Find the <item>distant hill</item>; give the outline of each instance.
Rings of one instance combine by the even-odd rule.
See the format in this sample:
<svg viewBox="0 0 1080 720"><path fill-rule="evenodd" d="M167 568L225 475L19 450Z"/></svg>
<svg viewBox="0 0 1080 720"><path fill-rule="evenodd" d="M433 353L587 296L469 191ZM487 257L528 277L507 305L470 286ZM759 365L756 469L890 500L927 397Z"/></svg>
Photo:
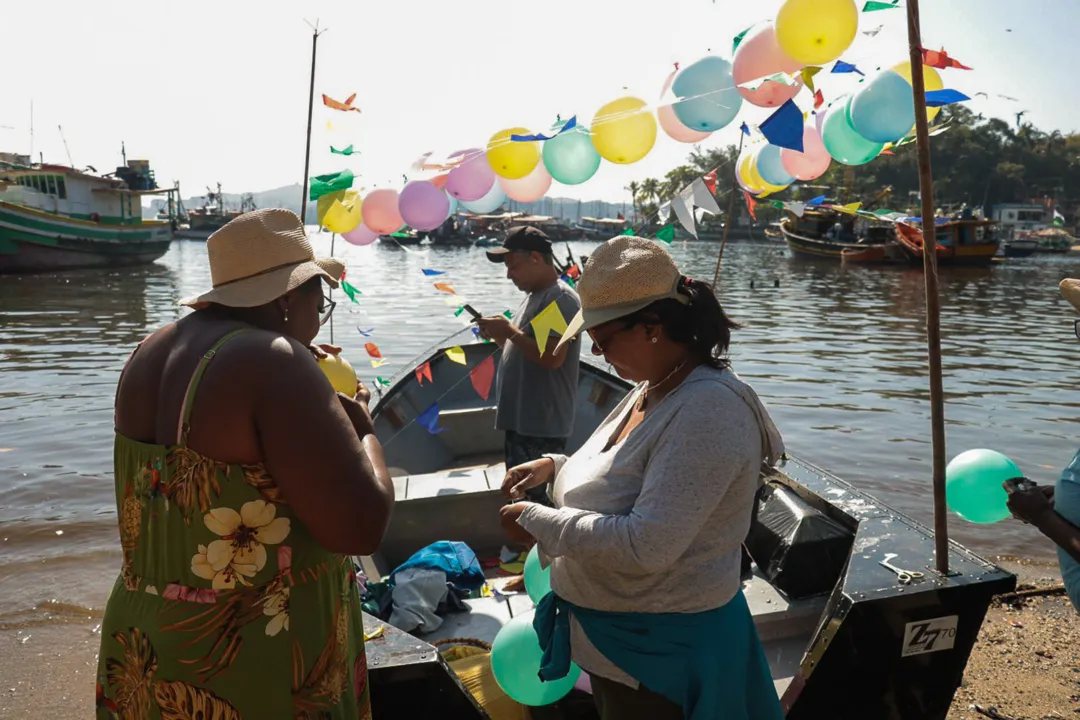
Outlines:
<svg viewBox="0 0 1080 720"><path fill-rule="evenodd" d="M582 217L606 217L615 218L621 213L625 215L631 211L628 204L611 203L599 200L581 201L565 198L546 198L536 203L526 204L509 201L504 205L504 210L551 216L577 222ZM301 188L299 183L270 190L253 193L255 205L260 208L277 207L289 209L299 214L300 206ZM165 199L154 199L149 208L143 208L143 216L148 219L153 218L159 210L165 207ZM239 208L242 195L224 192L225 203L228 208ZM201 207L205 201L205 196L194 196L182 200L188 209ZM314 218L316 213L316 203L309 202L307 212L308 219Z"/></svg>

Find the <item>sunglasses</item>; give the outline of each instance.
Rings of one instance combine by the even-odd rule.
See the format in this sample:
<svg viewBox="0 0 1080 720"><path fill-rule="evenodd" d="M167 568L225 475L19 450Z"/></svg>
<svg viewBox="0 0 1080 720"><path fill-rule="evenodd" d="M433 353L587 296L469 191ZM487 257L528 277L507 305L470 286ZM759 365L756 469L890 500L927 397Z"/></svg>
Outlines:
<svg viewBox="0 0 1080 720"><path fill-rule="evenodd" d="M597 326L588 330L587 331L596 349L602 354L605 346L613 340L615 336L622 332L631 328L638 323L632 321L628 322L621 319L617 319Z"/></svg>
<svg viewBox="0 0 1080 720"><path fill-rule="evenodd" d="M335 308L337 303L328 297L323 293L318 309L320 315L320 319L319 323L320 327L328 322Z"/></svg>

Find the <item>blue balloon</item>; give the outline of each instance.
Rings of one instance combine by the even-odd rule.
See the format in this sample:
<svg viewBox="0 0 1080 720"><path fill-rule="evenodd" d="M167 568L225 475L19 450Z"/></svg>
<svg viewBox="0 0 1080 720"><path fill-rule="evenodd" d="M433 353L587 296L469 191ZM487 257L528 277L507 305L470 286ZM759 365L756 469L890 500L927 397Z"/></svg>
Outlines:
<svg viewBox="0 0 1080 720"><path fill-rule="evenodd" d="M763 180L772 185L785 187L793 182L795 178L785 170L781 160L781 147L769 144L758 153L757 170Z"/></svg>
<svg viewBox="0 0 1080 720"><path fill-rule="evenodd" d="M505 193L502 189L500 183L496 181L486 195L475 201L469 202L461 201L460 206L471 213L478 214L485 214L490 213L499 208L507 199Z"/></svg>
<svg viewBox="0 0 1080 720"><path fill-rule="evenodd" d="M542 158L546 169L555 181L567 185L576 185L586 182L597 172L602 158L596 150L586 129L578 125L573 129L560 134L544 143Z"/></svg>
<svg viewBox="0 0 1080 720"><path fill-rule="evenodd" d="M694 98L676 102L672 107L680 122L690 129L705 132L713 132L726 126L734 120L741 108L743 98L734 84L731 62L719 57L707 56L681 70L672 84L672 90L677 98Z"/></svg>
<svg viewBox="0 0 1080 720"><path fill-rule="evenodd" d="M910 132L915 123L915 114L912 85L895 71L888 70L880 73L868 82L854 95L849 106L850 122L855 131L868 140L879 143L895 142Z"/></svg>

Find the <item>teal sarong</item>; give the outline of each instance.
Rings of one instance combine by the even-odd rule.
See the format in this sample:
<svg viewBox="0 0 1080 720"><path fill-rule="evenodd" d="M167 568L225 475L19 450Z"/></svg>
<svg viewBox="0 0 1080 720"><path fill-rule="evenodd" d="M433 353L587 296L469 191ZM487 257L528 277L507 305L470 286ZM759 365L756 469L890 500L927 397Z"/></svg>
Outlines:
<svg viewBox="0 0 1080 720"><path fill-rule="evenodd" d="M681 706L687 720L783 720L784 716L758 634L742 590L723 607L699 613L625 613L605 612L578 607L550 592L539 602L534 621L544 655L539 675L544 682L565 677L570 668L570 614L578 620L587 636L600 653L641 684Z"/></svg>

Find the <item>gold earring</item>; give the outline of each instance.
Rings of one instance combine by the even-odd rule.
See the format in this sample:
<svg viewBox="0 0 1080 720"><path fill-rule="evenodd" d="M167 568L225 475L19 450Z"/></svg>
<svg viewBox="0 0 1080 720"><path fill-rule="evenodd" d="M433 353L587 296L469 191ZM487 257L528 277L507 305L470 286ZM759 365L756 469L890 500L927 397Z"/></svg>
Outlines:
<svg viewBox="0 0 1080 720"><path fill-rule="evenodd" d="M654 336L649 340L653 343L657 343L658 342L658 338Z"/></svg>

